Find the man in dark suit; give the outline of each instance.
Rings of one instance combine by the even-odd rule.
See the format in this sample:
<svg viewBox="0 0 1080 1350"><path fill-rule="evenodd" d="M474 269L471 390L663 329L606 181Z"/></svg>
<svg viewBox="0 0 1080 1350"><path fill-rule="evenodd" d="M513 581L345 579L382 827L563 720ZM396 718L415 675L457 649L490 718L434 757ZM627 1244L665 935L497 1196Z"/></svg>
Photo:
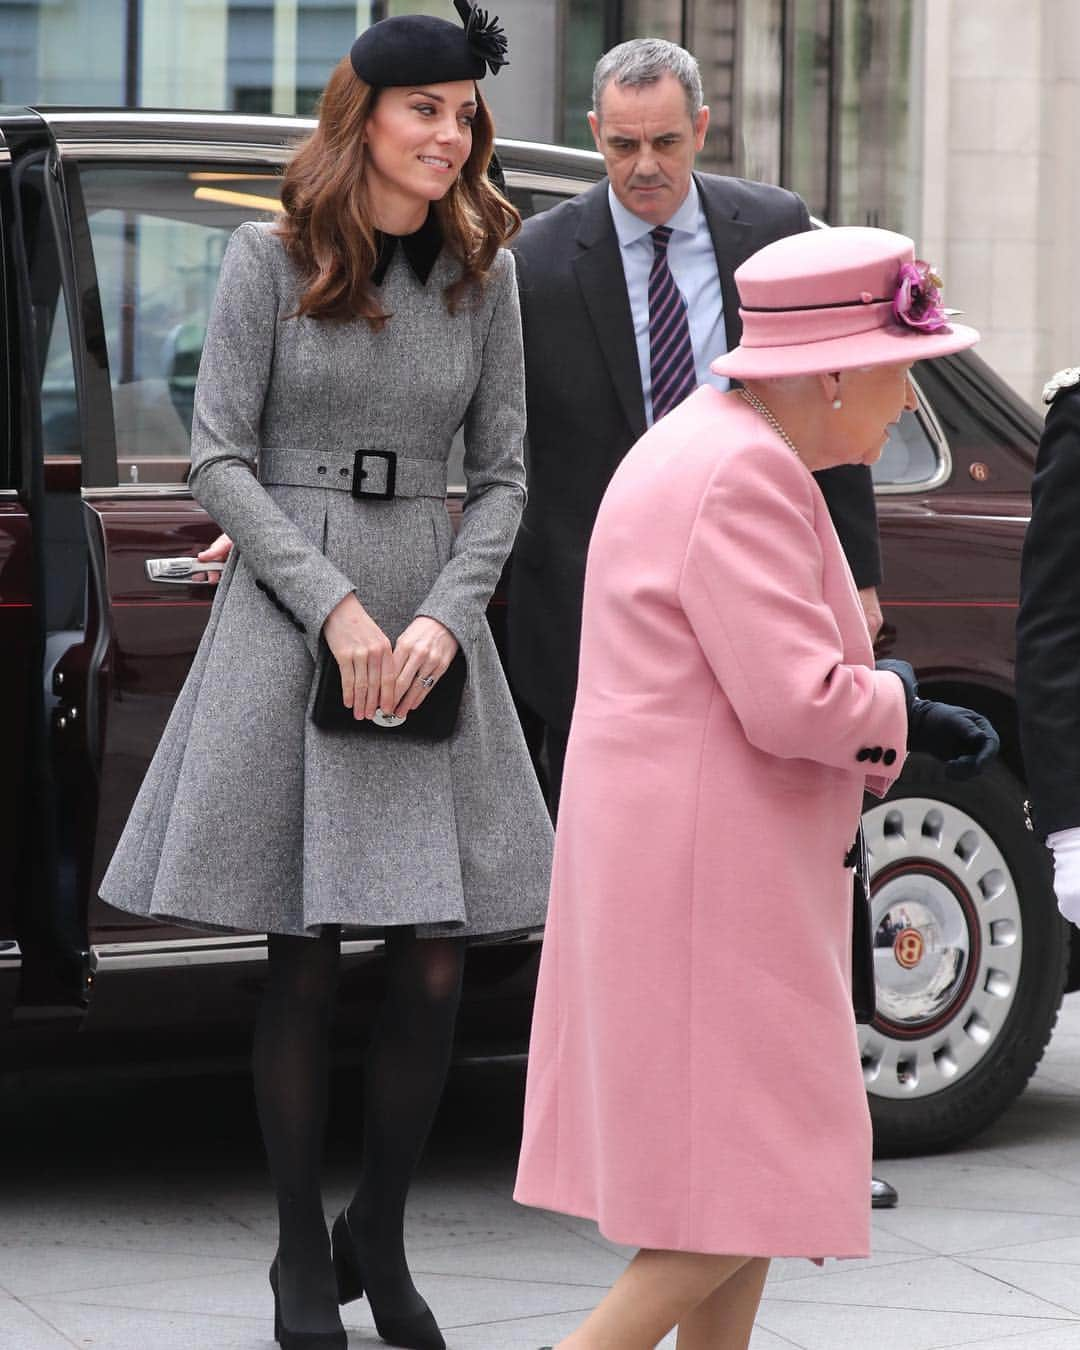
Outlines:
<svg viewBox="0 0 1080 1350"><path fill-rule="evenodd" d="M727 381L709 374L708 362L737 343L742 332L733 272L747 257L774 239L809 228L808 210L799 196L774 186L694 172L694 158L704 143L708 121L697 64L684 49L658 39L625 42L601 59L594 78L594 110L588 117L609 177L575 198L529 220L515 242L526 351L528 502L514 551L509 601L509 668L516 696L542 721L551 805L556 803L575 690L586 550L600 500L619 461L653 421L649 293L656 252L652 229L672 225L666 260L685 303L697 380L727 388ZM856 466L817 475L875 632L881 621L875 589L880 580L880 559L870 471Z"/></svg>
<svg viewBox="0 0 1080 1350"><path fill-rule="evenodd" d="M557 806L576 685L586 551L601 498L619 461L650 424L697 383L728 384L708 371L709 362L738 342L742 331L733 272L745 259L772 240L810 228L807 206L795 193L759 183L693 172L695 157L704 144L709 119L696 60L679 46L653 38L624 43L600 59L595 72L590 126L609 175L596 186L527 222L515 243L526 355L528 502L513 553L508 615L509 672L516 695L540 724L551 809ZM876 594L881 568L870 470L857 466L817 474L875 635L882 621ZM876 1208L895 1205L896 1191L876 1178L871 1199Z"/></svg>
<svg viewBox="0 0 1080 1350"><path fill-rule="evenodd" d="M1080 497L1080 367L1059 371L1044 388L1044 399L1049 405L1032 484L1032 513L1023 548L1016 650L1016 684L1020 734L1029 792L1031 824L1054 855L1054 888L1062 915L1080 925L1080 533L1076 526Z"/></svg>

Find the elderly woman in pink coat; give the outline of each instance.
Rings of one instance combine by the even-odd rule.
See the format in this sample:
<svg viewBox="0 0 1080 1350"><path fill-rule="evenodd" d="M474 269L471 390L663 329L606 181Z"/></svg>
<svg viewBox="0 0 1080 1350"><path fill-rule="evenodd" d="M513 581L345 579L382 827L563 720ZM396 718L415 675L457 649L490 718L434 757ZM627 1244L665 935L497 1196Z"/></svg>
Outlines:
<svg viewBox="0 0 1080 1350"><path fill-rule="evenodd" d="M763 248L736 272L744 327L741 345L712 365L745 385L727 393L703 386L643 436L615 473L592 534L585 591L580 678L565 768L548 922L537 991L516 1199L523 1203L594 1219L609 1239L642 1249L605 1299L561 1350L648 1350L677 1324L679 1350L734 1350L748 1343L770 1256L857 1257L868 1254L871 1134L852 1009L852 849L865 788L880 796L900 772L908 746L950 760L958 776L982 766L998 746L993 729L974 712L918 700L911 668L900 661L876 669L862 607L812 470L876 461L891 423L916 402L908 375L912 361L969 347L978 333L948 324L934 277L903 235L849 227L788 237Z"/></svg>

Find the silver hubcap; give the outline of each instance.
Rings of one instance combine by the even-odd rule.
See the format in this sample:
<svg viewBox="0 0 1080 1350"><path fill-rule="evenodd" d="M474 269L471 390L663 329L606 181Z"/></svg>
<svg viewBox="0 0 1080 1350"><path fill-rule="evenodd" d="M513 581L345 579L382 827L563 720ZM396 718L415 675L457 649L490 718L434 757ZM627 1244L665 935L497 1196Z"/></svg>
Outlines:
<svg viewBox="0 0 1080 1350"><path fill-rule="evenodd" d="M943 1090L975 1067L990 1050L1014 1002L1022 959L1022 931L1019 901L1011 872L989 833L963 810L931 798L904 798L872 808L862 817L870 855L878 1014L873 1025L860 1028L860 1046L867 1091L884 1098L924 1097Z"/></svg>

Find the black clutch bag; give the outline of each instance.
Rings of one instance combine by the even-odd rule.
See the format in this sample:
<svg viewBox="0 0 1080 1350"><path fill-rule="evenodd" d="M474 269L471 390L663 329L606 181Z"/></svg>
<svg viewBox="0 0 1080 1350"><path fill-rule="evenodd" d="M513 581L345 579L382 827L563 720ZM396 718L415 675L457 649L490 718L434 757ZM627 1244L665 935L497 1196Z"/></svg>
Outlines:
<svg viewBox="0 0 1080 1350"><path fill-rule="evenodd" d="M876 995L873 956L873 927L868 857L861 825L856 839L845 861L846 865L853 868L852 989L854 1019L857 1024L868 1024L873 1021L876 1011Z"/></svg>
<svg viewBox="0 0 1080 1350"><path fill-rule="evenodd" d="M355 719L351 708L344 706L339 665L323 642L318 682L311 716L316 726L326 731L341 731L435 742L448 739L456 727L467 676L467 663L460 648L443 675L438 679L421 704L404 718L395 718L378 711L373 719Z"/></svg>

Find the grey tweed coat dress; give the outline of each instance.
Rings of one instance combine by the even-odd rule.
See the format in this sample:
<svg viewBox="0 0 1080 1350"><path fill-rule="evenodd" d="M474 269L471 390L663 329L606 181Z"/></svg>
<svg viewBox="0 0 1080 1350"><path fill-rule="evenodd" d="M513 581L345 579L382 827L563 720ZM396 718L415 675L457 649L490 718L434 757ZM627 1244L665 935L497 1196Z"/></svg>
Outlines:
<svg viewBox="0 0 1080 1350"><path fill-rule="evenodd" d="M441 292L459 273L449 249L443 249L424 285L398 246L379 292L391 320L377 334L364 322L295 318L300 279L270 225L249 223L236 230L225 254L196 390L190 485L194 495L235 542L200 647L103 881L102 898L121 909L199 928L314 934L327 924L362 927L413 924L422 935L507 933L543 924L549 879L552 831L484 613L515 535L524 502L522 345L512 254L502 249L479 298L450 315ZM352 590L392 642L418 614L433 617L455 634L468 660L468 680L457 727L449 741L432 743L317 729L309 718L322 622ZM358 448L397 453L399 494L385 501L326 486L349 475ZM445 506L445 468L453 436L465 424L467 495L456 539ZM363 460L375 480L385 461Z"/></svg>

